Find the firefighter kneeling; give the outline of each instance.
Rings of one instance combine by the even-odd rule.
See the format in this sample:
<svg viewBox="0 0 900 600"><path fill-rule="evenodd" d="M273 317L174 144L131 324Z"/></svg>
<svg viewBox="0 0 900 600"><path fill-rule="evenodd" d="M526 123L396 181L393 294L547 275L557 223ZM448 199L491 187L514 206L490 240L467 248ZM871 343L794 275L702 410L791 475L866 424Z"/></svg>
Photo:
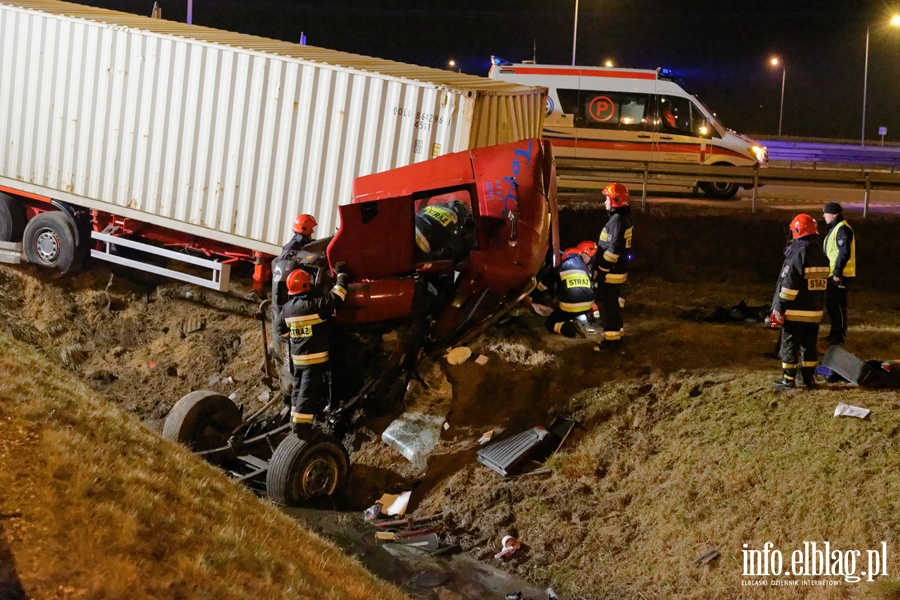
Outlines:
<svg viewBox="0 0 900 600"><path fill-rule="evenodd" d="M786 389L794 388L798 367L808 390L815 386L814 377L818 359L816 346L830 268L817 234L818 228L815 220L807 214L798 214L790 224L793 241L785 251L785 258L775 290L770 321L776 324L783 324L780 348L783 372L782 378L774 382L775 388Z"/></svg>
<svg viewBox="0 0 900 600"><path fill-rule="evenodd" d="M329 330L334 309L344 301L349 283L349 277L342 262L335 265L336 283L329 293L322 295L312 288L311 275L302 269L296 269L287 277L288 300L283 307L280 328L281 336L289 339L292 377L294 383L291 398L291 416L292 430L296 433L306 425L311 425L316 415L324 409L330 400L330 385L331 377L329 361L330 339Z"/></svg>
<svg viewBox="0 0 900 600"><path fill-rule="evenodd" d="M556 294L558 301L558 305L546 319L545 325L550 332L555 333L568 337L586 337L581 325L576 319L591 310L594 302L594 295L591 283L589 263L590 259L588 248L586 244L580 247L567 249L563 256L563 261L559 268Z"/></svg>

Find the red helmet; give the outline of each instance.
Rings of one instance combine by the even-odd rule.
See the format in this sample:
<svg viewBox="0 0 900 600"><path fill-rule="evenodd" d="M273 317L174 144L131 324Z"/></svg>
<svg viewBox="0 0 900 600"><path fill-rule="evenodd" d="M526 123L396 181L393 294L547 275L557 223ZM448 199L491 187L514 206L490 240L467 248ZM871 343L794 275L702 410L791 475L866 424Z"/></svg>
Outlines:
<svg viewBox="0 0 900 600"><path fill-rule="evenodd" d="M569 257L575 255L576 255L580 256L581 252L577 247L575 248L570 248L566 249L563 253L563 261L564 261Z"/></svg>
<svg viewBox="0 0 900 600"><path fill-rule="evenodd" d="M618 183L614 183L607 186L602 192L610 201L611 208L617 208L625 206L628 206L629 198L629 193L627 188L622 184Z"/></svg>
<svg viewBox="0 0 900 600"><path fill-rule="evenodd" d="M296 269L288 275L286 283L288 292L291 295L301 294L311 290L311 277L304 269Z"/></svg>
<svg viewBox="0 0 900 600"><path fill-rule="evenodd" d="M790 225L793 239L796 239L810 235L817 234L818 232L817 222L810 216L806 214L798 214L793 220Z"/></svg>
<svg viewBox="0 0 900 600"><path fill-rule="evenodd" d="M578 244L577 249L580 253L586 254L590 257L594 257L598 250L598 246L595 242L588 240L589 241L584 241Z"/></svg>
<svg viewBox="0 0 900 600"><path fill-rule="evenodd" d="M315 227L317 226L317 222L313 216L308 214L302 214L297 216L295 220L292 228L295 233L299 233L302 235L311 236Z"/></svg>

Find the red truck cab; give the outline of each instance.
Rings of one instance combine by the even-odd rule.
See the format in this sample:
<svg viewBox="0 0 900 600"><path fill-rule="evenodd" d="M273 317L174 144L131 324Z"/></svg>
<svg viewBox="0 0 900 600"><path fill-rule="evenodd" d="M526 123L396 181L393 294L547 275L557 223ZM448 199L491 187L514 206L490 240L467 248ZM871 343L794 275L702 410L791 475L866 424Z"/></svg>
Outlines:
<svg viewBox="0 0 900 600"><path fill-rule="evenodd" d="M340 228L327 247L328 264L345 263L354 280L346 300L337 313L338 321L347 325L407 318L413 311L416 280L443 281L447 298L434 318L430 339L448 341L530 293L550 243L558 250L556 179L551 146L536 139L455 153L396 169L355 179L352 203L340 207ZM471 215L465 253L438 259L423 257L417 217L427 206L446 206L449 201Z"/></svg>

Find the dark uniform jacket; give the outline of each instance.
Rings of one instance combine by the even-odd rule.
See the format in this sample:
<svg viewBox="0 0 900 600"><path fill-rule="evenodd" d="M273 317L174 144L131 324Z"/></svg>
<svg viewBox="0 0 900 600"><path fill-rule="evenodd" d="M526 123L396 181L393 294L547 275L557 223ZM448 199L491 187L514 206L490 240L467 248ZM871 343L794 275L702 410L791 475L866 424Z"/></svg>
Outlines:
<svg viewBox="0 0 900 600"><path fill-rule="evenodd" d="M474 222L470 209L461 201L455 200L448 203L438 203L425 206L415 214L415 226L416 246L421 260L462 259L474 245Z"/></svg>
<svg viewBox="0 0 900 600"><path fill-rule="evenodd" d="M284 259L288 259L301 250L305 246L310 243L311 243L312 239L310 236L295 232L293 236L283 247L281 254L279 258Z"/></svg>
<svg viewBox="0 0 900 600"><path fill-rule="evenodd" d="M806 236L795 240L785 249L785 258L777 284L772 304L772 309L784 315L785 321L819 323L822 317L829 272L829 263L816 236Z"/></svg>
<svg viewBox="0 0 900 600"><path fill-rule="evenodd" d="M619 207L611 211L611 217L601 231L598 242L598 251L594 258L595 266L599 272L597 281L615 284L623 284L627 279L627 254L632 246L633 225L630 214L630 207Z"/></svg>
<svg viewBox="0 0 900 600"><path fill-rule="evenodd" d="M323 296L308 292L304 294L293 295L284 305L282 312L282 331L288 331L283 335L289 337L292 363L296 368L328 362L329 358L330 337L328 319L336 306L341 304L346 296L348 276L344 274L339 274L335 285L330 292Z"/></svg>
<svg viewBox="0 0 900 600"><path fill-rule="evenodd" d="M557 297L560 309L566 312L577 313L582 313L590 309L594 301L594 293L591 285L590 268L579 255L570 255L559 267L559 278L557 292Z"/></svg>

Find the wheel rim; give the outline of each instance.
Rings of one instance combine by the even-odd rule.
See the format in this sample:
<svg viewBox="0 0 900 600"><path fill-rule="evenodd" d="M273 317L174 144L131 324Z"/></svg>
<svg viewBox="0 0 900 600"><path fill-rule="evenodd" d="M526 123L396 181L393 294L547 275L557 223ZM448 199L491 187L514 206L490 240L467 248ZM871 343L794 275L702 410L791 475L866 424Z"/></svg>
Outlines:
<svg viewBox="0 0 900 600"><path fill-rule="evenodd" d="M59 237L50 229L43 229L38 234L35 240L35 246L38 256L47 263L52 263L58 258L61 244Z"/></svg>
<svg viewBox="0 0 900 600"><path fill-rule="evenodd" d="M730 191L733 184L725 182L716 182L710 184L713 189L718 192L723 193Z"/></svg>
<svg viewBox="0 0 900 600"><path fill-rule="evenodd" d="M330 495L335 490L338 477L338 464L330 454L320 453L310 459L299 474L296 482L299 488L301 497L312 498Z"/></svg>

